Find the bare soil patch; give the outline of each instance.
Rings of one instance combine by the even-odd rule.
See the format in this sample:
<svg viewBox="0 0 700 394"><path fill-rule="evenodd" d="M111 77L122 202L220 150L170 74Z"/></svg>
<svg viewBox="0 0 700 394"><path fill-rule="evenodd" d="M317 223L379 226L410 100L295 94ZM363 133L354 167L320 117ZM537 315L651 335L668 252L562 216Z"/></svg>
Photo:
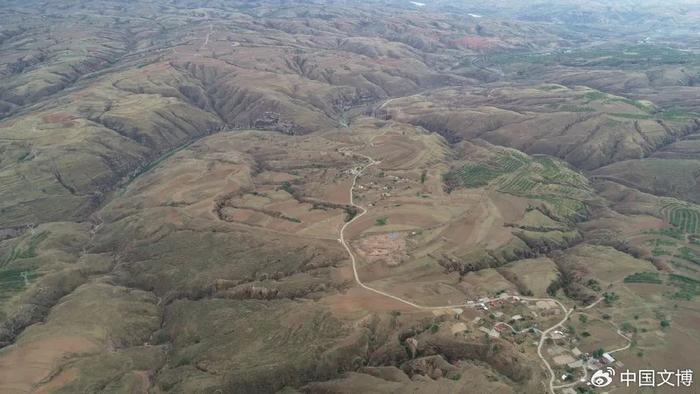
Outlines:
<svg viewBox="0 0 700 394"><path fill-rule="evenodd" d="M95 343L82 337L70 336L57 336L28 342L21 342L2 351L0 359L0 393L22 393L29 392L37 384L51 375L59 361L73 354L90 352L99 349Z"/></svg>

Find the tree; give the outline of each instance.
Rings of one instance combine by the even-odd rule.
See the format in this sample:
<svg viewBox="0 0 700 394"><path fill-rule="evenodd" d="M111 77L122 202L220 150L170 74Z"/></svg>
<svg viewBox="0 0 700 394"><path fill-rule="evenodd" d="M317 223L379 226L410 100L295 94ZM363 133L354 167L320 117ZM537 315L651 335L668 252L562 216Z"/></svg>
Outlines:
<svg viewBox="0 0 700 394"><path fill-rule="evenodd" d="M595 358L601 358L604 353L605 352L603 348L599 348L592 352L592 356Z"/></svg>
<svg viewBox="0 0 700 394"><path fill-rule="evenodd" d="M555 280L548 286L546 290L547 294L551 297L555 297L557 292L561 287L561 281L562 280L559 279Z"/></svg>
<svg viewBox="0 0 700 394"><path fill-rule="evenodd" d="M604 302L608 305L610 305L615 301L619 299L619 296L614 292L609 292L611 293L606 292L604 294L603 292Z"/></svg>
<svg viewBox="0 0 700 394"><path fill-rule="evenodd" d="M290 194L294 194L294 190L290 182L286 181L284 181L281 186L280 188Z"/></svg>
<svg viewBox="0 0 700 394"><path fill-rule="evenodd" d="M579 315L579 321L583 324L587 323L588 319L588 316L583 314Z"/></svg>

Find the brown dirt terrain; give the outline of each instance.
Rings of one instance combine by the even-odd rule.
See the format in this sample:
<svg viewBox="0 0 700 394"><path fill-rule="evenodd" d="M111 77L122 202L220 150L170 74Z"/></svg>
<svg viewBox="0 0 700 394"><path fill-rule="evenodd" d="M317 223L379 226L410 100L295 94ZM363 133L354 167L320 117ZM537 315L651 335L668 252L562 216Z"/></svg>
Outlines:
<svg viewBox="0 0 700 394"><path fill-rule="evenodd" d="M524 88L455 88L442 89L394 101L382 109L389 118L422 126L453 140L481 138L492 143L512 147L531 154L546 154L559 157L580 168L594 169L615 161L641 158L662 147L668 138L678 138L695 131L698 125L691 119L682 119L670 121L636 120L628 119L638 117L643 118L647 116L643 104L626 102L623 98L612 96L599 99L600 92L580 87L571 89L560 86L555 89L539 86ZM577 107L587 109L583 112L577 111Z"/></svg>
<svg viewBox="0 0 700 394"><path fill-rule="evenodd" d="M40 382L54 379L51 375L62 360L72 355L96 351L99 347L94 343L82 337L54 337L42 340L14 349L5 350L0 365L3 369L0 373L0 379L4 392L13 393L29 392ZM61 382L65 382L71 379L61 374L57 379L56 387L61 387ZM51 390L48 386L45 390Z"/></svg>
<svg viewBox="0 0 700 394"><path fill-rule="evenodd" d="M699 49L696 43L698 4L648 1L629 6L556 0L545 5L530 1L452 2L298 2L244 1L38 2L30 0L0 6L0 392L210 392L431 392L542 393L550 377L538 355L539 333L565 317L557 301L577 312L561 325L567 343L589 350L624 346L618 327L633 340L630 349L614 353L629 368L683 368L698 364L698 215ZM537 303L492 301L487 312L475 307L421 309L393 298L440 308L505 292L554 299ZM505 322L525 331L512 334Z"/></svg>

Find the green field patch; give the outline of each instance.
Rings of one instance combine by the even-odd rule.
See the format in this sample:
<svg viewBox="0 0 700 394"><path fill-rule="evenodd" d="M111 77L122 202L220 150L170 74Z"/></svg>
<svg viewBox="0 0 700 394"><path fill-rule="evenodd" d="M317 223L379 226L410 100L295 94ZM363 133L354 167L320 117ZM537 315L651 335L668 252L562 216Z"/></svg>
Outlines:
<svg viewBox="0 0 700 394"><path fill-rule="evenodd" d="M551 157L537 156L530 163L512 174L503 178L499 183L499 191L523 197L538 199L546 202L555 215L575 220L585 217L586 206L583 201L590 197L590 190L586 178L572 170L562 162Z"/></svg>
<svg viewBox="0 0 700 394"><path fill-rule="evenodd" d="M10 263L18 259L20 259L36 257L36 249L41 242L48 236L48 232L44 231L44 232L39 233L32 236L26 246L19 244L14 246L10 250L3 258L0 265L5 265Z"/></svg>
<svg viewBox="0 0 700 394"><path fill-rule="evenodd" d="M486 164L467 164L455 174L459 179L459 183L464 186L470 188L483 186L504 173Z"/></svg>
<svg viewBox="0 0 700 394"><path fill-rule="evenodd" d="M672 204L668 204L659 211L666 221L683 233L695 234L700 232L700 211L690 206L681 204Z"/></svg>
<svg viewBox="0 0 700 394"><path fill-rule="evenodd" d="M616 99L605 100L606 103L621 102L635 107L644 112L643 114L635 113L612 112L608 114L612 116L630 119L657 119L669 121L682 121L696 118L700 115L694 112L685 110L678 108L674 108L661 111L656 111L653 107L646 105L640 101L623 98L614 98Z"/></svg>
<svg viewBox="0 0 700 394"><path fill-rule="evenodd" d="M659 257L660 256L669 256L670 254L670 252L664 249L660 248L653 248L651 252L653 256Z"/></svg>
<svg viewBox="0 0 700 394"><path fill-rule="evenodd" d="M661 284L663 283L659 276L659 274L655 272L639 272L630 275L624 278L624 283L644 283Z"/></svg>
<svg viewBox="0 0 700 394"><path fill-rule="evenodd" d="M558 90L567 89L567 88L561 85L543 85L537 88L540 90L545 91L551 91Z"/></svg>
<svg viewBox="0 0 700 394"><path fill-rule="evenodd" d="M654 109L652 106L644 104L643 102L636 100L626 98L622 97L614 97L605 101L608 103L614 103L618 102L633 106L642 111L649 113Z"/></svg>
<svg viewBox="0 0 700 394"><path fill-rule="evenodd" d="M685 120L698 117L700 114L675 107L673 108L667 109L656 114L660 119L672 121L673 120Z"/></svg>
<svg viewBox="0 0 700 394"><path fill-rule="evenodd" d="M0 302L4 301L26 288L33 280L39 276L35 269L11 268L2 268L0 271Z"/></svg>
<svg viewBox="0 0 700 394"><path fill-rule="evenodd" d="M629 69L646 69L653 65L684 64L688 65L700 63L700 56L663 45L649 44L637 44L625 46L620 45L565 51L557 51L545 54L533 53L499 53L490 55L485 59L488 65L508 65L512 64L535 65L561 65L575 67L605 67Z"/></svg>
<svg viewBox="0 0 700 394"><path fill-rule="evenodd" d="M647 114L624 113L614 113L610 112L612 113L608 113L608 115L622 118L639 120L643 120L652 119L652 116Z"/></svg>
<svg viewBox="0 0 700 394"><path fill-rule="evenodd" d="M675 274L669 274L669 280L670 278L669 284L676 288L676 293L671 294L671 298L676 299L691 300L698 295L700 295L700 281L690 278L686 276Z"/></svg>
<svg viewBox="0 0 700 394"><path fill-rule="evenodd" d="M695 273L697 273L699 270L687 265L687 263L680 260L675 259L671 259L670 263L675 267L679 269L686 270Z"/></svg>
<svg viewBox="0 0 700 394"><path fill-rule="evenodd" d="M605 99L609 96L607 94L596 90L597 91L592 91L584 93L584 99L585 99L587 103L595 101L600 101Z"/></svg>
<svg viewBox="0 0 700 394"><path fill-rule="evenodd" d="M591 190L586 178L570 168L564 163L558 159L546 156L540 156L529 158L523 155L511 153L501 153L484 162L469 163L458 169L454 169L443 176L444 182L447 190L453 190L459 187L476 188L495 183L498 191L522 197L537 199L546 202L547 208L556 216L573 220L583 219L586 215L587 209L584 201L591 197Z"/></svg>
<svg viewBox="0 0 700 394"><path fill-rule="evenodd" d="M645 242L648 244L655 247L670 246L674 246L678 243L676 241L664 239L655 239Z"/></svg>
<svg viewBox="0 0 700 394"><path fill-rule="evenodd" d="M450 171L443 176L443 179L448 188L462 187L473 188L485 186L500 176L513 172L520 168L529 161L525 156L515 154L505 153L492 158L485 162L473 163L467 163L461 168Z"/></svg>
<svg viewBox="0 0 700 394"><path fill-rule="evenodd" d="M679 249L679 253L675 255L675 257L680 258L698 265L700 265L700 256L698 253L691 249L687 247L683 247Z"/></svg>
<svg viewBox="0 0 700 394"><path fill-rule="evenodd" d="M564 105L560 105L556 108L560 111L571 112L579 113L590 112L595 112L595 109L591 107L587 106L580 105L566 104L562 104Z"/></svg>
<svg viewBox="0 0 700 394"><path fill-rule="evenodd" d="M644 243L652 247L651 251L654 256L658 256L671 255L671 252L664 248L667 247L675 247L678 242L674 240L660 239L653 239Z"/></svg>
<svg viewBox="0 0 700 394"><path fill-rule="evenodd" d="M674 227L670 227L665 229L657 230L646 230L642 232L645 234L658 235L670 237L679 240L685 240L685 234L680 230Z"/></svg>

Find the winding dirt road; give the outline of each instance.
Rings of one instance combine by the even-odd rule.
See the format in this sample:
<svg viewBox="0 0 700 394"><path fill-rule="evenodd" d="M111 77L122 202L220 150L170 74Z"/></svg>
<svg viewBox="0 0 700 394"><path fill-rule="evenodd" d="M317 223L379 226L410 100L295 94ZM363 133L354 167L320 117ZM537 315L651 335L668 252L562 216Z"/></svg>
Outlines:
<svg viewBox="0 0 700 394"><path fill-rule="evenodd" d="M359 177L368 168L379 163L373 159L371 157L351 152L350 154L362 157L370 161L363 167L354 176L349 192L349 197L350 205L358 209L360 213L356 214L353 218L342 226L339 235L339 241L344 247L348 253L351 259L353 272L355 280L360 287L373 292L419 309L432 309L432 308L416 304L412 302L365 285L360 279L358 273L356 265L356 258L344 237L346 228L367 213L367 209L359 205L354 203L354 188Z"/></svg>
<svg viewBox="0 0 700 394"><path fill-rule="evenodd" d="M434 310L469 307L475 307L471 304L460 304L440 306L428 306L417 304L413 302L377 289L371 287L362 282L359 276L357 268L357 259L345 238L345 232L348 227L368 212L366 208L354 202L354 191L358 178L370 167L381 163L368 156L350 151L345 151L349 154L360 157L368 161L368 163L361 167L354 175L352 183L349 192L349 199L350 205L361 211L342 226L340 230L338 240L346 250L350 257L355 281L361 287L372 292L392 299L420 310ZM562 303L558 300L550 298L542 298L520 297L522 300L531 301L552 301L558 304L560 308L564 311L564 318L556 324L541 332L541 335L537 350L538 355L545 366L550 376L549 385L549 392L555 394L555 389L567 387L577 384L577 382L569 384L557 386L554 385L555 376L552 368L542 353L542 349L549 333L563 325L574 311L574 308L569 309ZM612 351L613 352L624 350L630 347L631 341L618 330L618 334L629 340L628 346ZM602 298L582 309L584 310L592 308L602 300ZM587 377L587 372L584 367L585 376ZM495 298L486 300L488 301L495 300Z"/></svg>
<svg viewBox="0 0 700 394"><path fill-rule="evenodd" d="M544 364L550 376L549 385L549 391L553 394L555 389L554 384L555 376L554 372L549 363L546 359L542 353L543 346L550 332L562 326L569 318L574 309L567 309L563 304L556 300L555 300L563 310L565 314L564 318L559 322L553 326L543 331L538 344L537 351L538 355Z"/></svg>

